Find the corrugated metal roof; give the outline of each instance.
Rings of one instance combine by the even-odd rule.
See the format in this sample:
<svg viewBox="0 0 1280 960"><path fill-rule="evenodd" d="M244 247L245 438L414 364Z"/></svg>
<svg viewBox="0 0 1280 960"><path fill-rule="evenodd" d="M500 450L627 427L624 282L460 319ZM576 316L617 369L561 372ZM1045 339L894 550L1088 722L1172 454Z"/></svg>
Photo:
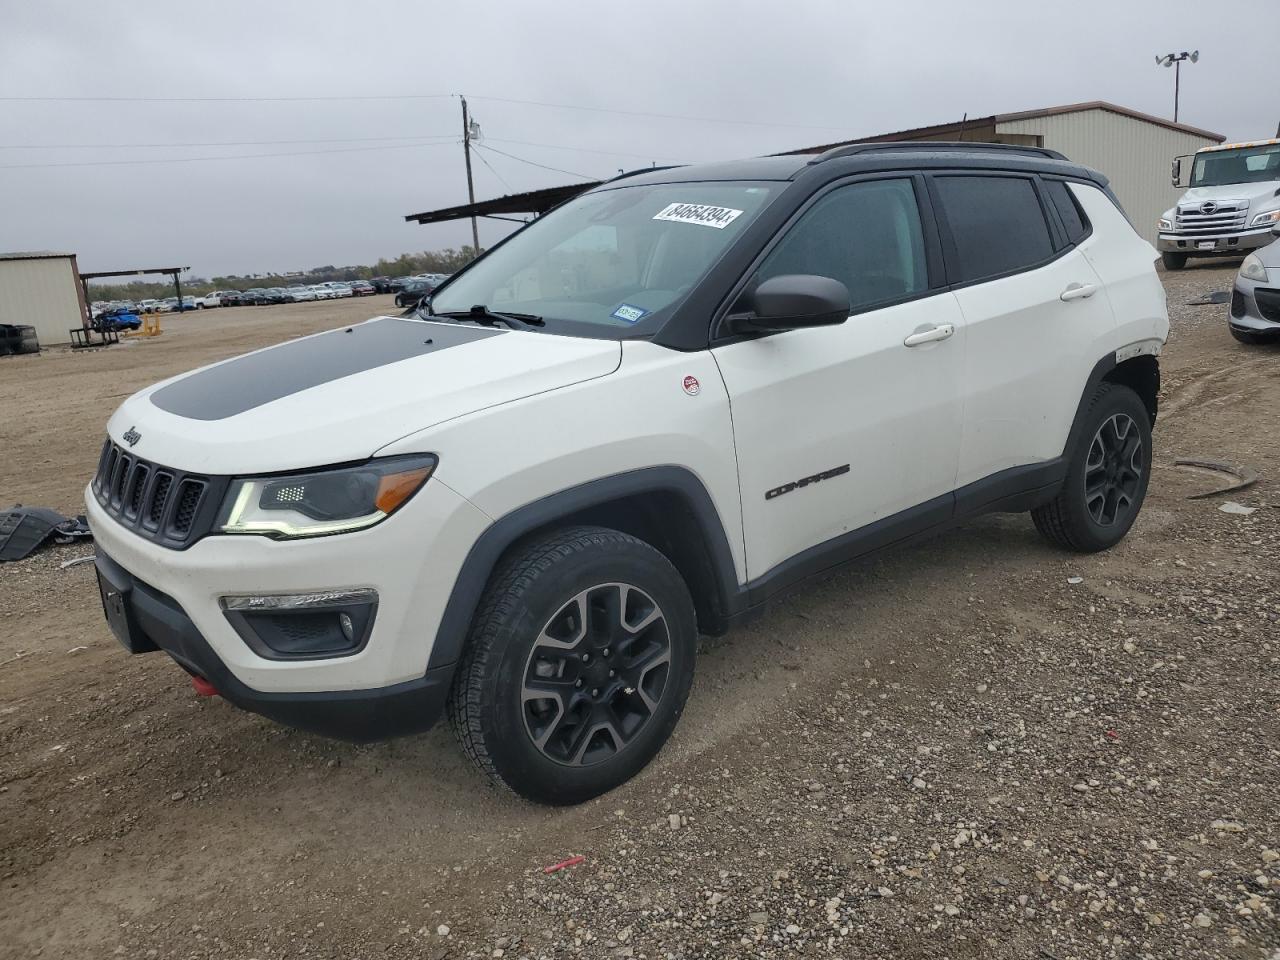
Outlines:
<svg viewBox="0 0 1280 960"><path fill-rule="evenodd" d="M0 260L28 260L72 258L75 254L62 252L48 251L28 251L24 252L12 252L6 253L0 252Z"/></svg>
<svg viewBox="0 0 1280 960"><path fill-rule="evenodd" d="M1022 112L996 115L995 122L1000 123L1092 110L1100 110L1158 125L1176 131L1215 140L1220 142L1226 139L1224 135L1189 125L1172 121L1104 101L1085 102Z"/></svg>
<svg viewBox="0 0 1280 960"><path fill-rule="evenodd" d="M960 121L907 129L894 132L785 151L783 155L818 153L851 143L871 143L933 138L947 135L961 140L965 132L1015 121L1034 119L1064 114L1099 110L1158 125L1172 130L1222 142L1226 138L1220 134L1157 117L1104 101L1090 101L1025 111L966 118Z"/></svg>

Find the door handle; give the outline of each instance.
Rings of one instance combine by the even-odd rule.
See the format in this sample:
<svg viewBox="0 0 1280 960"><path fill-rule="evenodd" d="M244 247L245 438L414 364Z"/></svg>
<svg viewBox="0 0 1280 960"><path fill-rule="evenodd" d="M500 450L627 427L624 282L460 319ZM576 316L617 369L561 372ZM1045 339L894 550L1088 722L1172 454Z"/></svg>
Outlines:
<svg viewBox="0 0 1280 960"><path fill-rule="evenodd" d="M1060 295L1060 299L1064 302L1068 302L1079 299L1085 299L1093 296L1097 289L1096 285L1092 284L1081 284L1072 282Z"/></svg>
<svg viewBox="0 0 1280 960"><path fill-rule="evenodd" d="M953 324L948 323L938 325L930 329L911 334L904 339L904 346L912 347L931 342L946 340L954 334L955 329Z"/></svg>

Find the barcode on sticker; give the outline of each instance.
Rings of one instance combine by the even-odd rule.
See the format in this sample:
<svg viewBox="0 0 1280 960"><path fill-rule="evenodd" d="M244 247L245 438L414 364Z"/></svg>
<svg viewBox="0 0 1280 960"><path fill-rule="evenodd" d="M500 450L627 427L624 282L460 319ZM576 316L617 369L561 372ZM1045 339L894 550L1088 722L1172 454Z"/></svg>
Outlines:
<svg viewBox="0 0 1280 960"><path fill-rule="evenodd" d="M742 210L700 204L680 203L672 203L653 217L654 220L672 221L699 224L722 230L742 214Z"/></svg>

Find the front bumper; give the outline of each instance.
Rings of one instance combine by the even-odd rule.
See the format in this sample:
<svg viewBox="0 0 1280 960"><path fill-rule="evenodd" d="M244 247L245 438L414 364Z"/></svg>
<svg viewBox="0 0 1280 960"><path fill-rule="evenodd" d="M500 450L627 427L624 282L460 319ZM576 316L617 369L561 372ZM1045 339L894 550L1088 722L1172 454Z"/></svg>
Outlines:
<svg viewBox="0 0 1280 960"><path fill-rule="evenodd" d="M1242 254L1267 245L1276 239L1271 227L1267 227L1231 234L1224 234L1209 236L1202 236L1163 232L1158 235L1157 246L1158 251L1184 253L1190 256L1214 256Z"/></svg>
<svg viewBox="0 0 1280 960"><path fill-rule="evenodd" d="M132 654L163 650L188 672L209 681L222 697L239 707L293 727L330 737L357 742L366 742L425 731L439 719L446 705L454 667L438 667L412 680L379 688L325 692L272 693L256 690L243 683L228 669L177 601L132 575L99 548L94 562L105 591L113 592L131 626Z"/></svg>
<svg viewBox="0 0 1280 960"><path fill-rule="evenodd" d="M85 510L99 550L133 578L176 603L220 664L246 689L272 695L381 689L423 678L444 611L468 550L491 521L477 508L434 477L390 519L364 530L338 535L296 540L275 540L260 536L207 535L184 549L169 549L131 531L110 517L87 489ZM377 614L367 641L357 652L318 659L268 659L255 652L227 618L221 603L223 597L370 589L379 597Z"/></svg>
<svg viewBox="0 0 1280 960"><path fill-rule="evenodd" d="M1262 283L1237 276L1233 287L1228 319L1231 327L1241 332L1256 334L1268 334L1280 337L1280 277L1276 277L1277 271L1273 269L1269 273L1274 282ZM1259 303L1259 294L1267 301L1265 309Z"/></svg>

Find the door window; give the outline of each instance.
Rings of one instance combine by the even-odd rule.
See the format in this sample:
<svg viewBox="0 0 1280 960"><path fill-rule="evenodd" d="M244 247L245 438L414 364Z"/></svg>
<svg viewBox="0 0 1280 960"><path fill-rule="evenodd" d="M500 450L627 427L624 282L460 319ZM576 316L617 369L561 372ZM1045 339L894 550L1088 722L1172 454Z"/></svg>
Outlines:
<svg viewBox="0 0 1280 960"><path fill-rule="evenodd" d="M757 273L757 282L786 274L813 274L837 279L848 288L852 311L857 312L877 304L901 300L928 288L927 271L919 212L912 184L907 178L857 183L837 188L815 202L768 255Z"/></svg>
<svg viewBox="0 0 1280 960"><path fill-rule="evenodd" d="M1028 178L992 176L943 176L936 179L937 190L955 247L953 256L957 282L965 283L1016 272L1047 261L1054 253L1047 222L1032 181Z"/></svg>

